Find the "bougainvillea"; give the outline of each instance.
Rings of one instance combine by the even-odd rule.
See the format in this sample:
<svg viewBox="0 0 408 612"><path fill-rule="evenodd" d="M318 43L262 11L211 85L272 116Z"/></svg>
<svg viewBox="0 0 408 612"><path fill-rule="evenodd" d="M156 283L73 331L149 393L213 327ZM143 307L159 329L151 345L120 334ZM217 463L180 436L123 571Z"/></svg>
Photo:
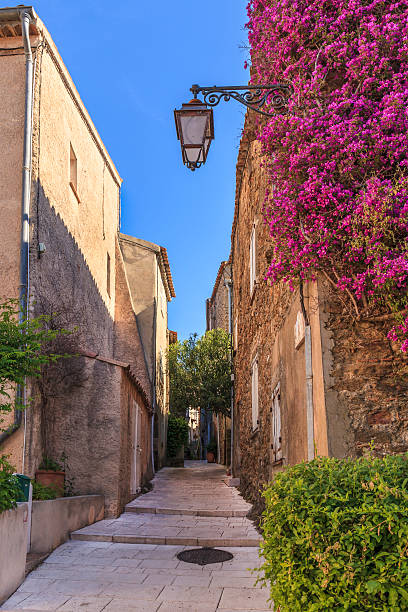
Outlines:
<svg viewBox="0 0 408 612"><path fill-rule="evenodd" d="M269 187L263 211L273 240L273 255L268 275L272 282L282 280L294 285L298 278L309 279L318 270L342 292L357 319L377 312L395 313L396 324L389 332L389 338L399 342L403 351L408 351L407 285L408 280L407 234L408 226L408 6L405 1L363 0L252 0L248 6L252 81L257 83L290 82L293 87L286 114L277 115L260 126L259 137L263 146Z"/></svg>

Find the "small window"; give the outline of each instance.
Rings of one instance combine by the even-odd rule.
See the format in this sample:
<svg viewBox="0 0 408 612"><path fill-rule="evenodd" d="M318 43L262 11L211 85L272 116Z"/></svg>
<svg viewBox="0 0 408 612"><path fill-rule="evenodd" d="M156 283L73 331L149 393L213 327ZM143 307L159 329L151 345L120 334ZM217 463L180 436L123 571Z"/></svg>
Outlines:
<svg viewBox="0 0 408 612"><path fill-rule="evenodd" d="M252 294L256 284L256 227L254 223L251 235L250 244L250 293Z"/></svg>
<svg viewBox="0 0 408 612"><path fill-rule="evenodd" d="M252 391L252 428L255 432L259 425L259 416L258 393L258 358L253 359L251 371Z"/></svg>
<svg viewBox="0 0 408 612"><path fill-rule="evenodd" d="M77 159L75 153L71 144L70 145L70 181L69 183L79 203L78 189L77 180Z"/></svg>
<svg viewBox="0 0 408 612"><path fill-rule="evenodd" d="M281 417L280 394L280 385L278 384L275 388L273 392L272 403L272 447L273 461L276 462L282 460L282 449L281 426Z"/></svg>
<svg viewBox="0 0 408 612"><path fill-rule="evenodd" d="M111 297L111 261L109 253L107 253L107 292L109 297Z"/></svg>

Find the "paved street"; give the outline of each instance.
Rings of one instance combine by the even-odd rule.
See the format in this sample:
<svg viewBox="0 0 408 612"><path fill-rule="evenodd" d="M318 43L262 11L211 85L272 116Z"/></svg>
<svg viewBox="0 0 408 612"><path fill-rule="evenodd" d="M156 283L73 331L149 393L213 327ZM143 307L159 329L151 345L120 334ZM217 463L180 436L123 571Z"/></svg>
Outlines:
<svg viewBox="0 0 408 612"><path fill-rule="evenodd" d="M118 520L104 520L74 533L71 540L54 551L41 566L31 573L13 596L3 605L2 610L78 610L123 612L130 610L152 612L195 611L199 612L230 611L269 611L267 590L254 586L256 576L248 570L259 565L257 549L259 535L245 516L249 506L239 495L236 489L228 487L224 482L225 474L221 467L201 462L186 462L186 469L163 469L156 475L153 491L136 499L128 505L124 514ZM180 551L197 546L215 546L230 551L234 556L231 561L201 566L179 561L176 556Z"/></svg>

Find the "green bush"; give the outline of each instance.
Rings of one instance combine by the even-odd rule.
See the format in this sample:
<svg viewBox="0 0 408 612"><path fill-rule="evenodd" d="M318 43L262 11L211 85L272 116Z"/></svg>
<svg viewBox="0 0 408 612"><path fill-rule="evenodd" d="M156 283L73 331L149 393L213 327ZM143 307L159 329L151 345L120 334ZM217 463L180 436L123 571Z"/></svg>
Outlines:
<svg viewBox="0 0 408 612"><path fill-rule="evenodd" d="M41 501L58 498L60 496L58 492L55 488L48 486L43 485L35 481L32 481L33 491L33 500L37 501Z"/></svg>
<svg viewBox="0 0 408 612"><path fill-rule="evenodd" d="M264 542L261 546L261 554L264 559L259 580L269 585L275 608L281 612L350 611L368 611L396 612L408 609L408 454L378 458L368 457L355 460L340 460L332 458L321 458L294 466L279 474L263 493L266 506L262 522Z"/></svg>
<svg viewBox="0 0 408 612"><path fill-rule="evenodd" d="M188 443L188 422L184 418L171 415L169 415L168 420L167 445L167 453L169 457L175 457L180 448Z"/></svg>
<svg viewBox="0 0 408 612"><path fill-rule="evenodd" d="M0 513L6 510L13 508L20 499L21 491L17 478L13 475L14 469L8 461L6 455L0 455Z"/></svg>

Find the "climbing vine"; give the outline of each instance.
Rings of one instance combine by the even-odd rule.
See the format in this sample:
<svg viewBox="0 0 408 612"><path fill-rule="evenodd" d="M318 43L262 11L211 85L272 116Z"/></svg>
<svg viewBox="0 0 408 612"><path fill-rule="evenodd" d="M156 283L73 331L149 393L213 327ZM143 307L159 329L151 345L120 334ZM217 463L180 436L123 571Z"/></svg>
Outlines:
<svg viewBox="0 0 408 612"><path fill-rule="evenodd" d="M354 318L392 314L396 324L388 330L388 337L399 344L402 351L408 352L408 279L407 237L408 221L408 112L408 4L404 1L362 0L252 0L248 6L252 81L258 83L286 81L294 86L287 113L278 115L259 125L259 138L262 144L268 185L264 206L265 221L269 226L273 247L268 276L271 282L284 281L293 287L299 278L310 279L318 271L343 294Z"/></svg>

